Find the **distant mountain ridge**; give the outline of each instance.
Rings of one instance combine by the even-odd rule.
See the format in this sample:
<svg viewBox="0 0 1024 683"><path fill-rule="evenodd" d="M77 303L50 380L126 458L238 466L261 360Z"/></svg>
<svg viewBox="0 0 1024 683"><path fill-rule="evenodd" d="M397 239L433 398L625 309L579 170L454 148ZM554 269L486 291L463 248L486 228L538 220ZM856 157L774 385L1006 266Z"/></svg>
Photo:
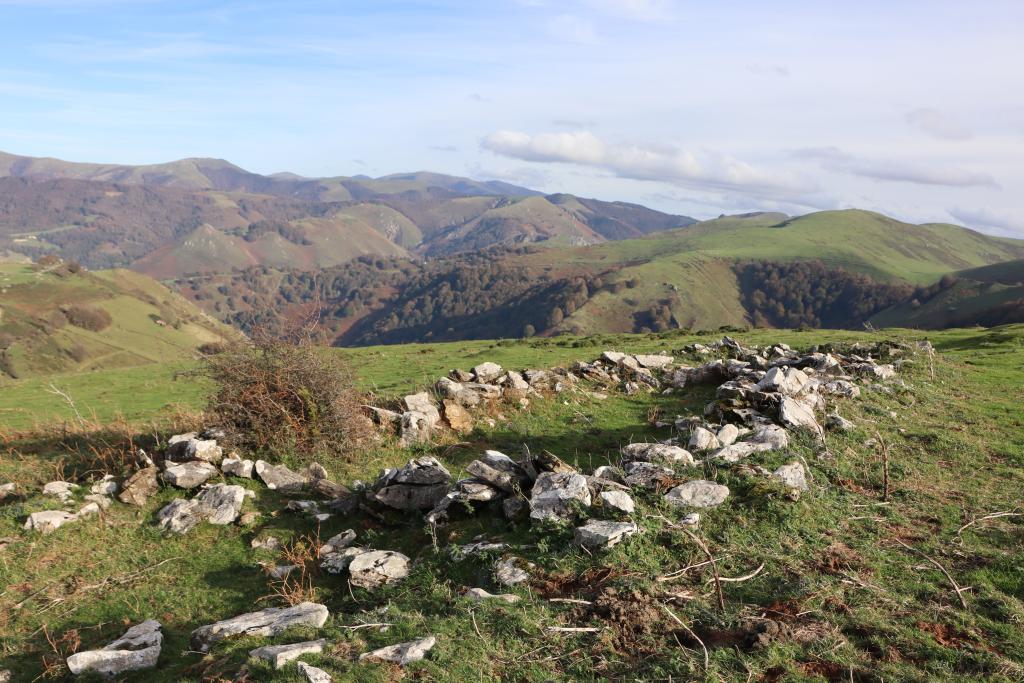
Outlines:
<svg viewBox="0 0 1024 683"><path fill-rule="evenodd" d="M587 199L563 194L548 195L500 181L481 181L429 172L394 174L378 178L356 177L306 178L290 173L256 174L220 159L193 158L145 166L81 163L0 153L0 248L36 257L51 253L95 267L130 267L163 279L203 273L222 273L257 264L285 268L313 268L339 264L361 255L437 257L494 246L544 242L554 245L584 245L634 237L696 223L691 217L670 215L634 204Z"/></svg>

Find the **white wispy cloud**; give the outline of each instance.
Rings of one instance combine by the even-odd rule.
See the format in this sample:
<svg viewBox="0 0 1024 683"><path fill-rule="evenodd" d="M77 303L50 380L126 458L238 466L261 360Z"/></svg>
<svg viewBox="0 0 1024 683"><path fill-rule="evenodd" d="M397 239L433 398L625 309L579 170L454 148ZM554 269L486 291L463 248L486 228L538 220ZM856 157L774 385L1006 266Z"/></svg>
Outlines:
<svg viewBox="0 0 1024 683"><path fill-rule="evenodd" d="M763 171L747 163L723 154L705 151L698 154L665 144L608 143L588 131L545 133L536 135L515 131L498 131L485 137L480 144L484 149L503 156L532 162L573 164L607 171L619 177L638 180L657 181L704 190L802 194L817 191L814 184L786 173Z"/></svg>
<svg viewBox="0 0 1024 683"><path fill-rule="evenodd" d="M989 232L997 232L1007 236L1020 238L1024 236L1024 215L1018 214L1014 215L1008 212L998 211L982 208L952 207L946 211L958 222L968 227L985 230Z"/></svg>
<svg viewBox="0 0 1024 683"><path fill-rule="evenodd" d="M826 170L883 181L954 187L981 187L998 188L998 183L990 174L961 168L889 159L879 159L859 157L835 147L799 149L794 155L798 158L815 162Z"/></svg>
<svg viewBox="0 0 1024 683"><path fill-rule="evenodd" d="M593 24L587 19L575 15L563 14L551 18L547 24L547 31L554 38L568 42L586 45L595 45L598 41L597 32Z"/></svg>
<svg viewBox="0 0 1024 683"><path fill-rule="evenodd" d="M971 139L973 135L971 131L957 121L937 110L932 108L919 108L908 112L905 117L908 124L937 139L953 141L962 141Z"/></svg>

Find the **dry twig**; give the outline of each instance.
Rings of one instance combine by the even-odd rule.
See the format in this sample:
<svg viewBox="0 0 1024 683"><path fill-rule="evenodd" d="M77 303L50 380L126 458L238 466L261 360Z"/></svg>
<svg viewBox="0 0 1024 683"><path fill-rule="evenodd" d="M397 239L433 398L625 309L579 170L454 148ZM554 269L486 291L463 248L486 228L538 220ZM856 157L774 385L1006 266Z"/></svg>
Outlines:
<svg viewBox="0 0 1024 683"><path fill-rule="evenodd" d="M927 555L923 552L907 544L899 539L895 539L897 543L909 550L919 555L940 570L945 576L952 586L963 608L968 609L966 601L962 595L963 591L970 590L970 587L960 587L948 570L940 563Z"/></svg>

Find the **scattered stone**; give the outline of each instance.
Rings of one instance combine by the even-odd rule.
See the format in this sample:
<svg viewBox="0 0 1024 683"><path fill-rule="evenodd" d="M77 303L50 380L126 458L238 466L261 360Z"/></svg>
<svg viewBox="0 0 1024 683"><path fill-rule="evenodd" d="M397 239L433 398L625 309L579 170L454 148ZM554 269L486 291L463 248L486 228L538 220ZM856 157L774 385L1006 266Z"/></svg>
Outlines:
<svg viewBox="0 0 1024 683"><path fill-rule="evenodd" d="M283 465L273 465L263 460L256 460L254 467L256 474L265 484L269 489L276 490L286 493L295 493L304 489L308 482L306 477L289 469Z"/></svg>
<svg viewBox="0 0 1024 683"><path fill-rule="evenodd" d="M517 520L525 517L529 510L529 502L521 498L515 497L510 497L503 500L502 504L503 514L506 520L511 521Z"/></svg>
<svg viewBox="0 0 1024 683"><path fill-rule="evenodd" d="M700 518L700 514L695 512L686 514L682 519L680 519L679 523L688 526L693 526L695 527L699 525Z"/></svg>
<svg viewBox="0 0 1024 683"><path fill-rule="evenodd" d="M260 512L256 511L249 511L239 516L238 523L241 526L246 527L254 525L262 516Z"/></svg>
<svg viewBox="0 0 1024 683"><path fill-rule="evenodd" d="M593 476L597 478L622 484L625 484L625 473L621 468L609 465L603 465L594 470Z"/></svg>
<svg viewBox="0 0 1024 683"><path fill-rule="evenodd" d="M59 498L63 502L67 502L73 498L74 492L80 487L76 484L62 481L55 481L45 484L42 490L43 495L55 497Z"/></svg>
<svg viewBox="0 0 1024 683"><path fill-rule="evenodd" d="M676 445L657 443L635 443L626 445L620 450L623 462L637 461L650 462L661 464L682 464L688 466L695 466L695 460L690 452Z"/></svg>
<svg viewBox="0 0 1024 683"><path fill-rule="evenodd" d="M586 477L578 473L564 472L545 472L539 475L534 485L530 501L530 517L535 520L554 519L565 519L571 512L571 503L575 501L585 506L591 505L591 496Z"/></svg>
<svg viewBox="0 0 1024 683"><path fill-rule="evenodd" d="M428 416L418 412L410 411L403 414L401 418L400 427L400 443L404 446L409 446L429 440L431 433L431 425Z"/></svg>
<svg viewBox="0 0 1024 683"><path fill-rule="evenodd" d="M106 474L101 480L93 484L90 488L90 493L106 496L111 496L117 493L119 486L116 477L110 474Z"/></svg>
<svg viewBox="0 0 1024 683"><path fill-rule="evenodd" d="M817 434L821 434L821 428L816 419L812 410L803 403L785 395L780 402L778 416L781 423L787 427L799 429L806 429L814 432Z"/></svg>
<svg viewBox="0 0 1024 683"><path fill-rule="evenodd" d="M188 438L175 441L176 436L172 436L163 457L170 462L181 463L191 460L200 460L217 466L224 457L224 452L214 439Z"/></svg>
<svg viewBox="0 0 1024 683"><path fill-rule="evenodd" d="M474 367L472 371L476 381L482 383L489 383L501 376L503 370L501 366L492 362L485 362Z"/></svg>
<svg viewBox="0 0 1024 683"><path fill-rule="evenodd" d="M353 530L349 529L332 537L322 544L319 550L319 554L321 557L331 553L339 552L350 546L356 540L356 534Z"/></svg>
<svg viewBox="0 0 1024 683"><path fill-rule="evenodd" d="M497 600L512 604L518 602L520 598L514 594L492 594L481 588L469 588L463 595L467 598L474 601Z"/></svg>
<svg viewBox="0 0 1024 683"><path fill-rule="evenodd" d="M410 572L410 559L399 552L374 550L360 554L354 557L349 564L350 580L353 585L368 589L372 589L404 579Z"/></svg>
<svg viewBox="0 0 1024 683"><path fill-rule="evenodd" d="M157 476L159 470L154 466L149 466L134 472L123 484L117 499L124 503L141 507L159 488Z"/></svg>
<svg viewBox="0 0 1024 683"><path fill-rule="evenodd" d="M590 550L606 549L612 547L628 537L639 533L639 526L633 522L617 522L601 520L590 520L584 526L576 528L575 537L575 543Z"/></svg>
<svg viewBox="0 0 1024 683"><path fill-rule="evenodd" d="M808 488L805 471L803 465L798 462L793 462L782 466L775 470L773 476L782 481L785 486L805 492Z"/></svg>
<svg viewBox="0 0 1024 683"><path fill-rule="evenodd" d="M509 493L516 493L526 487L529 478L524 470L508 456L493 450L487 450L482 459L473 461L466 468L471 475L493 487Z"/></svg>
<svg viewBox="0 0 1024 683"><path fill-rule="evenodd" d="M788 396L796 396L800 394L809 380L808 376L801 370L794 368L774 367L769 370L756 386L757 390L765 392L776 392Z"/></svg>
<svg viewBox="0 0 1024 683"><path fill-rule="evenodd" d="M385 647L360 655L360 660L377 660L396 663L403 666L422 660L435 645L437 641L433 635L418 640Z"/></svg>
<svg viewBox="0 0 1024 683"><path fill-rule="evenodd" d="M362 554L372 552L372 550L367 548L356 548L350 547L337 551L324 554L321 558L321 568L332 574L339 574L346 570L354 558Z"/></svg>
<svg viewBox="0 0 1024 683"><path fill-rule="evenodd" d="M730 493L728 487L706 480L692 480L674 488L665 495L665 500L677 506L686 507L707 508L717 506L724 502Z"/></svg>
<svg viewBox="0 0 1024 683"><path fill-rule="evenodd" d="M827 416L825 420L825 428L832 430L846 432L852 431L856 429L855 423L841 416L837 413L832 413Z"/></svg>
<svg viewBox="0 0 1024 683"><path fill-rule="evenodd" d="M272 536L260 538L255 538L250 542L250 546L254 549L276 550L281 547L281 543L279 539Z"/></svg>
<svg viewBox="0 0 1024 683"><path fill-rule="evenodd" d="M650 369L663 369L672 363L674 359L672 356L658 354L652 355L645 355L639 354L634 357L637 363L642 367Z"/></svg>
<svg viewBox="0 0 1024 683"><path fill-rule="evenodd" d="M90 494L85 496L84 495L84 500L88 502L96 505L102 510L107 510L112 503L112 499L109 496L100 494Z"/></svg>
<svg viewBox="0 0 1024 683"><path fill-rule="evenodd" d="M242 459L236 456L224 458L221 463L221 469L224 474L244 478L252 478L254 466L254 461L247 459Z"/></svg>
<svg viewBox="0 0 1024 683"><path fill-rule="evenodd" d="M244 500L246 491L242 486L218 484L206 488L192 500L176 499L160 510L157 515L158 525L168 531L181 534L186 533L203 521L218 525L227 525L237 520Z"/></svg>
<svg viewBox="0 0 1024 683"><path fill-rule="evenodd" d="M696 427L691 433L688 446L691 450L706 451L717 449L721 447L722 445L715 434L709 430L703 427Z"/></svg>
<svg viewBox="0 0 1024 683"><path fill-rule="evenodd" d="M406 511L429 510L435 507L446 495L452 478L449 472L435 458L425 457L409 461L403 468L396 470L385 470L374 485L375 492L372 496L376 501L393 508Z"/></svg>
<svg viewBox="0 0 1024 683"><path fill-rule="evenodd" d="M290 662L305 654L317 654L322 653L327 641L323 639L289 644L265 646L252 650L249 654L251 658L264 660L268 662L276 669L280 669Z"/></svg>
<svg viewBox="0 0 1024 683"><path fill-rule="evenodd" d="M404 403L408 412L418 413L423 415L427 418L428 429L432 429L438 425L440 421L440 413L431 395L427 392L418 392L420 393L408 395L404 397Z"/></svg>
<svg viewBox="0 0 1024 683"><path fill-rule="evenodd" d="M716 435L719 442L723 447L731 445L735 443L740 434L739 428L732 424L726 424L720 428Z"/></svg>
<svg viewBox="0 0 1024 683"><path fill-rule="evenodd" d="M785 429L777 425L768 424L757 427L749 440L751 442L769 445L771 450L780 450L788 447L789 443L789 436Z"/></svg>
<svg viewBox="0 0 1024 683"><path fill-rule="evenodd" d="M626 475L625 482L629 487L655 489L669 485L674 479L674 474L672 470L654 463L640 461L625 464Z"/></svg>
<svg viewBox="0 0 1024 683"><path fill-rule="evenodd" d="M300 673L304 675L308 683L332 683L332 677L326 671L310 665L304 662L298 662L297 667Z"/></svg>
<svg viewBox="0 0 1024 683"><path fill-rule="evenodd" d="M12 482L1 484L0 487L0 502L4 501L15 496L17 491L17 485Z"/></svg>
<svg viewBox="0 0 1024 683"><path fill-rule="evenodd" d="M161 651L163 637L160 623L154 620L148 620L130 628L118 639L99 650L82 651L67 657L67 665L72 674L76 675L89 671L112 676L126 672L155 668Z"/></svg>
<svg viewBox="0 0 1024 683"><path fill-rule="evenodd" d="M533 569L535 565L517 557L511 557L500 561L495 565L494 575L495 579L499 584L507 586L514 586L528 581L530 577L529 571Z"/></svg>
<svg viewBox="0 0 1024 683"><path fill-rule="evenodd" d="M220 472L216 466L204 461L189 461L181 463L168 465L162 475L163 480L170 484L183 489L190 489L198 487Z"/></svg>
<svg viewBox="0 0 1024 683"><path fill-rule="evenodd" d="M610 509L627 514L632 514L635 510L635 502L625 491L602 491L599 496L604 506Z"/></svg>
<svg viewBox="0 0 1024 683"><path fill-rule="evenodd" d="M455 431L463 434L471 432L473 428L473 421L471 413L468 410L455 400L449 399L445 399L442 403L445 418L451 428Z"/></svg>
<svg viewBox="0 0 1024 683"><path fill-rule="evenodd" d="M293 626L310 626L314 628L321 628L330 614L324 605L310 602L304 602L285 608L269 608L255 612L245 614L197 628L191 633L191 645L194 650L205 653L213 644L230 637L246 635L251 636L272 637L280 634Z"/></svg>
<svg viewBox="0 0 1024 683"><path fill-rule="evenodd" d="M57 529L68 522L77 521L78 515L66 511L58 510L46 511L31 513L28 517L24 527L27 530L39 531L40 533L47 534Z"/></svg>

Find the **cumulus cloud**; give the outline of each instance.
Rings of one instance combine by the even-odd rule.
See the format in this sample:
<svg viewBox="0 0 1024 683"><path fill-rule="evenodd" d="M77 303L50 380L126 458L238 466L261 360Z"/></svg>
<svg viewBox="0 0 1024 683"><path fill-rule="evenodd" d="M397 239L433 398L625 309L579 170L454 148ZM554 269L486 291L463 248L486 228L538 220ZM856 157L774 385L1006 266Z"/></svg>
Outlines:
<svg viewBox="0 0 1024 683"><path fill-rule="evenodd" d="M952 141L961 141L970 139L972 135L971 131L958 122L939 111L931 108L918 108L907 113L905 117L907 123L914 127L937 139Z"/></svg>
<svg viewBox="0 0 1024 683"><path fill-rule="evenodd" d="M954 187L1000 187L991 175L960 168L937 166L892 160L863 158L852 155L836 147L799 149L795 154L798 158L814 161L826 170L874 179L874 180Z"/></svg>
<svg viewBox="0 0 1024 683"><path fill-rule="evenodd" d="M968 227L975 228L983 228L990 232L998 232L1002 234L1019 238L1024 236L1024 216L1013 216L1009 214L985 209L972 209L960 207L947 208L947 212L958 222Z"/></svg>
<svg viewBox="0 0 1024 683"><path fill-rule="evenodd" d="M773 194L784 193L792 195L814 192L817 188L804 180L784 173L769 173L726 155L710 152L698 154L669 145L608 143L588 131L549 133L534 135L516 131L498 131L484 138L481 143L483 148L499 155L531 162L572 164L604 170L620 177L638 180L659 181L700 190L737 191L759 194Z"/></svg>

